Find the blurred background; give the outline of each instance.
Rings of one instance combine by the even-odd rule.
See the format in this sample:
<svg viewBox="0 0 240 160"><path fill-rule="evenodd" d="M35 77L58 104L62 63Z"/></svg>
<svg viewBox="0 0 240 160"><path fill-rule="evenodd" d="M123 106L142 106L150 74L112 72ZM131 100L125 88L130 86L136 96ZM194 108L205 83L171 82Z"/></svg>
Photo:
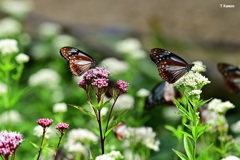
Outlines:
<svg viewBox="0 0 240 160"><path fill-rule="evenodd" d="M103 1L91 0L87 1L79 0L43 0L9 1L1 1L0 16L0 38L14 38L19 40L20 50L30 56L30 60L25 66L20 83L22 87L31 86L30 90L23 95L19 103L14 106L16 110L21 111L24 125L21 129L25 136L31 136L29 129L38 118L53 116L52 106L56 103L62 102L87 106L86 99L82 90L78 88L76 84L79 78L73 77L68 68L68 64L59 54L60 48L67 45L79 48L94 57L98 64L110 70L112 66L100 62L105 59L114 57L119 61L126 62L125 71L121 71L124 65L113 73L112 79L116 80L120 78L130 83L129 93L135 98L135 107L142 108L139 118L144 117L142 121L138 123L134 121L134 116L129 116L128 123L133 126L151 126L158 134L161 140L160 152L153 154L152 159L166 158L173 156L171 149L176 144L169 142L169 132L164 131L164 123L169 121L163 117L159 118L162 113L162 106L147 112L143 108L145 99L139 100L135 93L140 89L144 88L150 91L161 79L158 75L157 68L149 58L149 49L158 47L166 49L183 57L187 62L202 61L208 69L204 74L212 82L203 88L202 99L217 98L232 102L237 107L229 112L229 121L235 121L239 114L239 95L229 92L224 85L223 77L217 69L217 63L224 62L239 66L240 62L240 1L232 0L193 1L155 0L148 1L140 0L127 0L117 1L107 0ZM53 72L48 72L50 76L60 80L54 82L56 86L46 88L32 85L30 78L40 70L45 68L50 68L56 71L59 75L55 76ZM83 114L70 107L62 119L69 123L72 128L91 124ZM18 21L13 28L11 34L6 34L8 30L3 30L8 18ZM121 43L129 39L141 49L141 53L131 52L132 45ZM221 7L221 4L232 5L227 8ZM50 83L47 78L43 85ZM131 111L129 115L135 115L135 111ZM130 52L130 54L122 54L121 52ZM126 51L123 47L130 48ZM24 149L28 151L29 146Z"/></svg>
<svg viewBox="0 0 240 160"><path fill-rule="evenodd" d="M226 62L238 66L240 63L240 33L239 29L240 25L240 13L239 8L240 2L232 0L214 0L209 2L193 1L187 1L183 2L171 0L165 1L153 0L150 2L136 0L115 2L110 0L104 2L94 1L83 1L73 0L69 1L59 0L53 0L49 1L45 0L33 0L34 8L28 17L26 24L29 30L34 33L40 24L47 21L55 22L61 24L68 33L77 38L80 43L102 52L106 56L113 56L121 58L112 45L112 40L123 39L129 37L136 37L141 41L143 48L147 53L151 48L158 47L163 47L175 53L180 53L189 62L197 60L203 61L207 66L207 75L209 79L214 81L209 88L209 92L215 92L219 98L227 99L233 95L225 94L221 95L220 93L228 93L224 88L216 86L223 86L223 80L217 69L216 64L219 62ZM234 8L224 8L220 7L221 4L234 5ZM103 37L109 37L110 40L103 40ZM215 90L222 89L221 92Z"/></svg>

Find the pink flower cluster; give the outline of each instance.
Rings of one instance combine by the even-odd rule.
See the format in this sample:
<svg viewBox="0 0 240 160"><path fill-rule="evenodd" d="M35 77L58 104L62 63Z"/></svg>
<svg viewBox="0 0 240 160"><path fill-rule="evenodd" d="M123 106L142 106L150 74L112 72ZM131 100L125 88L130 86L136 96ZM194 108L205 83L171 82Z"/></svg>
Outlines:
<svg viewBox="0 0 240 160"><path fill-rule="evenodd" d="M126 93L128 91L127 88L129 85L130 84L126 82L121 80L118 80L117 83L118 87L122 93Z"/></svg>
<svg viewBox="0 0 240 160"><path fill-rule="evenodd" d="M51 119L45 118L41 118L39 119L38 119L37 123L44 128L49 127L53 122L53 120Z"/></svg>
<svg viewBox="0 0 240 160"><path fill-rule="evenodd" d="M110 72L103 68L97 67L95 69L91 69L83 76L83 80L79 81L78 84L79 86L85 90L87 90L87 87L88 85L95 86L99 89L101 89L105 87L108 87L109 83L109 79L108 78L110 74ZM118 80L117 83L115 90L118 94L122 94L127 92L128 91L127 88L129 85L130 84L126 82L121 80Z"/></svg>
<svg viewBox="0 0 240 160"><path fill-rule="evenodd" d="M60 131L61 132L69 128L69 124L65 123L60 123L56 126L56 130Z"/></svg>
<svg viewBox="0 0 240 160"><path fill-rule="evenodd" d="M23 136L20 134L16 132L11 132L4 131L0 132L0 155L4 155L4 157L8 157L14 153L16 152L16 150L20 144L21 144L23 140Z"/></svg>
<svg viewBox="0 0 240 160"><path fill-rule="evenodd" d="M108 79L110 72L103 68L97 67L96 68L88 70L88 72L83 76L83 80L82 80L77 84L84 89L86 89L86 85L91 85L95 86L99 89L104 88L102 87L107 87L108 85Z"/></svg>

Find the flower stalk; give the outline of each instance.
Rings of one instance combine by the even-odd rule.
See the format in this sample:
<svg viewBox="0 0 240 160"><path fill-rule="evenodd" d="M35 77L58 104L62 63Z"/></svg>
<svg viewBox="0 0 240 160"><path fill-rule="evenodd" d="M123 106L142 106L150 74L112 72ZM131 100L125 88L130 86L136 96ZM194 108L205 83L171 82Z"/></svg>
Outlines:
<svg viewBox="0 0 240 160"><path fill-rule="evenodd" d="M109 79L108 78L110 74L110 72L102 68L96 67L95 69L91 69L83 76L83 80L81 80L78 84L80 87L84 89L87 95L88 99L88 101L94 113L95 118L97 121L99 129L99 134L101 146L101 153L103 154L105 153L104 148L106 138L110 131L112 130L110 126L111 119L113 118L112 113L113 115L113 109L119 96L122 94L127 92L128 83L121 80L117 80L117 87L113 87L111 88L108 83ZM101 109L106 105L108 101L105 104L103 99L106 93L111 89L109 89L110 87L113 91L111 93L114 100L113 104L112 104L108 115L104 132L103 131L104 126L103 125L101 113ZM92 99L90 95L92 93L94 93L98 104L94 104Z"/></svg>

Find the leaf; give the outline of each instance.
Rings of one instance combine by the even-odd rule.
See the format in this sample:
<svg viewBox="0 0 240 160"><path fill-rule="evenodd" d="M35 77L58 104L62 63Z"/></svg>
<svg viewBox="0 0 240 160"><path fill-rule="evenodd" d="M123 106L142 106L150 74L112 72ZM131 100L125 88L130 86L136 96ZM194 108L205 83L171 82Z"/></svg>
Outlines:
<svg viewBox="0 0 240 160"><path fill-rule="evenodd" d="M182 139L182 134L181 130L176 129L173 127L169 125L165 125L165 128L170 131L171 131L173 135L179 139L179 140Z"/></svg>
<svg viewBox="0 0 240 160"><path fill-rule="evenodd" d="M208 124L207 126L202 124L198 126L198 130L197 137L198 138L204 133L207 131L208 128Z"/></svg>
<svg viewBox="0 0 240 160"><path fill-rule="evenodd" d="M67 104L79 110L85 114L90 116L91 117L95 117L95 115L89 111L83 108L84 107L76 106L71 104Z"/></svg>
<svg viewBox="0 0 240 160"><path fill-rule="evenodd" d="M31 143L35 148L39 149L39 146L36 144L30 141L30 145Z"/></svg>
<svg viewBox="0 0 240 160"><path fill-rule="evenodd" d="M211 148L213 144L210 145L203 149L199 156L198 155L197 160L203 160L207 158L204 158L208 150Z"/></svg>
<svg viewBox="0 0 240 160"><path fill-rule="evenodd" d="M23 89L13 96L11 100L10 101L10 105L12 106L16 105L15 104L21 97L22 96L31 88L29 87L27 87Z"/></svg>
<svg viewBox="0 0 240 160"><path fill-rule="evenodd" d="M176 153L178 157L182 159L180 160L189 160L189 158L182 153L178 151L173 149L173 150L175 153L175 155Z"/></svg>
<svg viewBox="0 0 240 160"><path fill-rule="evenodd" d="M180 131L182 134L192 139L193 139L193 136L190 134L184 131Z"/></svg>
<svg viewBox="0 0 240 160"><path fill-rule="evenodd" d="M194 160L194 155L193 146L191 141L185 134L184 139L184 148L189 159L190 160Z"/></svg>
<svg viewBox="0 0 240 160"><path fill-rule="evenodd" d="M105 136L106 138L108 136L111 131L112 131L115 126L113 127L112 127L106 131Z"/></svg>
<svg viewBox="0 0 240 160"><path fill-rule="evenodd" d="M122 120L125 115L131 108L129 109L127 109L123 111L117 116L115 115L116 118L114 120L112 124L113 125L109 125L110 128L115 126Z"/></svg>
<svg viewBox="0 0 240 160"><path fill-rule="evenodd" d="M174 98L174 102L176 106L182 114L188 118L189 120L190 118L190 116L187 110L175 99Z"/></svg>

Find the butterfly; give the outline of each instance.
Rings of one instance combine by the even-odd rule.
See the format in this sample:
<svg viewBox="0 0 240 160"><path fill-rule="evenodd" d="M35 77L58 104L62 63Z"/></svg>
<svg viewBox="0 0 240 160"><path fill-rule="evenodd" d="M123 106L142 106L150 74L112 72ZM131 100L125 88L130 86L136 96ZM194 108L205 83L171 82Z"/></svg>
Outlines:
<svg viewBox="0 0 240 160"><path fill-rule="evenodd" d="M191 70L194 65L195 64L188 64L185 60L173 53L167 50L159 48L153 48L155 49L151 49L150 57L153 62L157 65L159 74L161 78L170 83L174 83L179 79L186 73Z"/></svg>
<svg viewBox="0 0 240 160"><path fill-rule="evenodd" d="M219 72L223 75L224 79L224 82L229 91L233 93L240 93L240 69L236 66L230 64L224 63L218 63L218 68Z"/></svg>
<svg viewBox="0 0 240 160"><path fill-rule="evenodd" d="M95 65L95 61L91 56L84 52L78 49L73 47L65 46L60 49L60 53L62 57L63 57L68 61L69 67L73 75L77 76L81 76L83 74L91 68L93 68Z"/></svg>
<svg viewBox="0 0 240 160"><path fill-rule="evenodd" d="M151 91L149 95L145 100L145 104L144 108L148 110L153 108L158 105L174 105L174 98L178 98L181 97L180 92L173 87L173 84L171 84L165 81L158 83Z"/></svg>
<svg viewBox="0 0 240 160"><path fill-rule="evenodd" d="M116 137L119 141L123 141L124 135L125 135L125 131L127 127L127 126L124 122L120 122L114 127L113 131Z"/></svg>

